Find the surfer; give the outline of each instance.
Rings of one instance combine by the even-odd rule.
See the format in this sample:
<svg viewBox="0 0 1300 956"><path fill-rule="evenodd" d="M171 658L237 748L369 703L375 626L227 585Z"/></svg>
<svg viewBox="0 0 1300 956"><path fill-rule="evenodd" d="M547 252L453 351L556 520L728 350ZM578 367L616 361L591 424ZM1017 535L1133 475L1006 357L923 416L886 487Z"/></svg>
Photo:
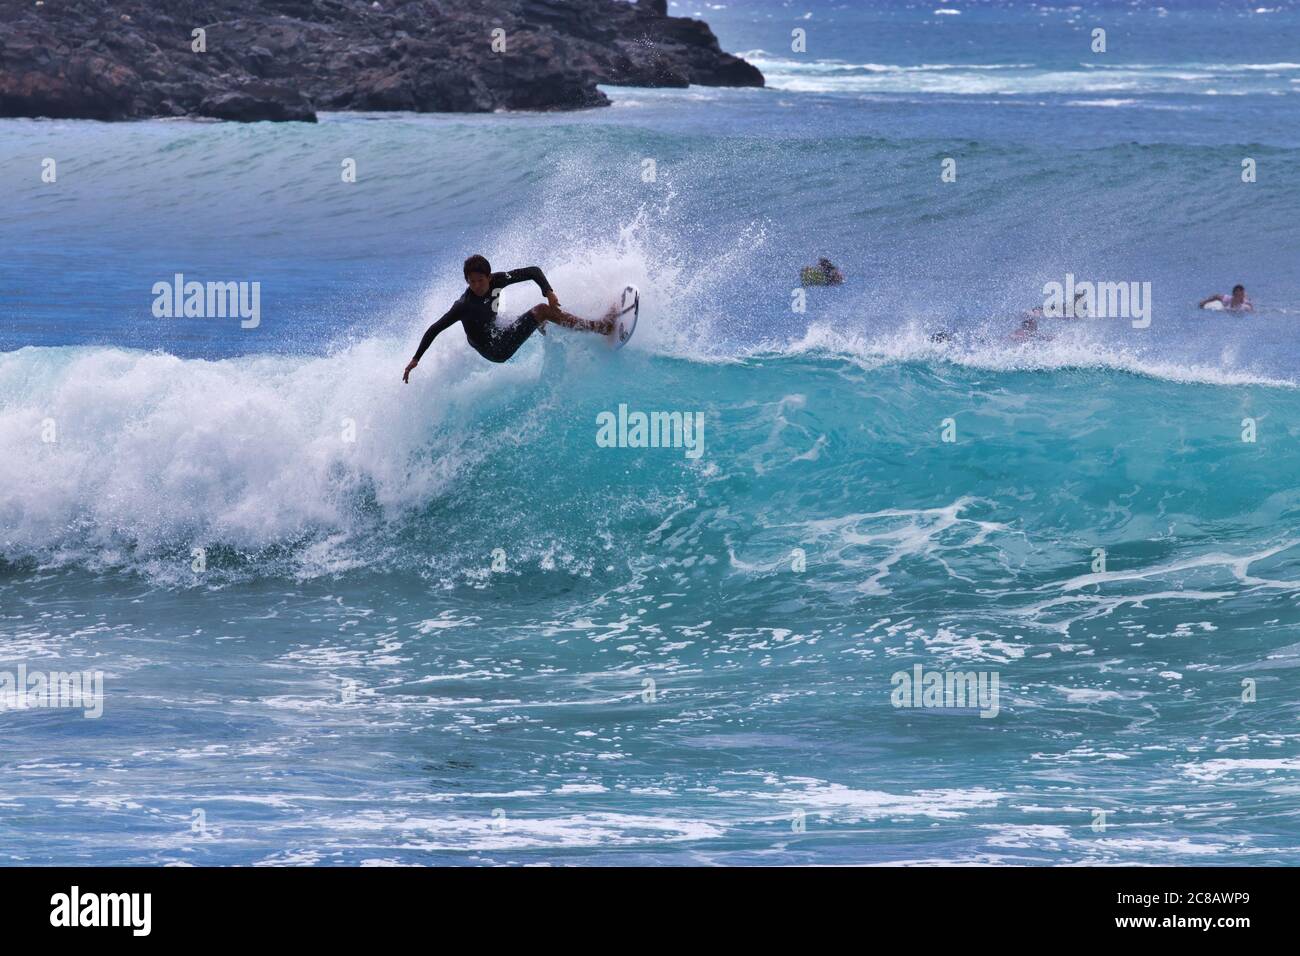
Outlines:
<svg viewBox="0 0 1300 956"><path fill-rule="evenodd" d="M437 335L458 322L462 323L467 341L480 355L492 362L501 363L510 359L535 330L546 334L543 326L548 322L571 328L608 335L614 331L615 323L612 315L597 321L583 319L562 311L555 293L540 268L532 266L494 274L487 259L481 255L473 255L465 260L463 269L468 288L446 313L426 330L412 359L404 371L403 382L409 382L409 376ZM511 325L497 326L498 290L529 279L537 284L547 300L526 312Z"/></svg>
<svg viewBox="0 0 1300 956"><path fill-rule="evenodd" d="M1234 311L1253 311L1253 306L1247 296L1243 285L1239 284L1233 287L1231 295L1212 295L1199 303L1200 308L1205 309L1210 303L1218 303L1221 308Z"/></svg>

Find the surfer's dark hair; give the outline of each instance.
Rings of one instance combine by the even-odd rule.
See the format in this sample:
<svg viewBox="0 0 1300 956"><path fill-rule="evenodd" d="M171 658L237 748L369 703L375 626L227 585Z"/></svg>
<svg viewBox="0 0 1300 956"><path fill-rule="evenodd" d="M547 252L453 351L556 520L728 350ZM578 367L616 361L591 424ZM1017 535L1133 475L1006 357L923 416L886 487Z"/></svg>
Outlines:
<svg viewBox="0 0 1300 956"><path fill-rule="evenodd" d="M1232 292L1234 294L1240 291L1243 293L1245 292L1244 286L1239 284L1234 286Z"/></svg>
<svg viewBox="0 0 1300 956"><path fill-rule="evenodd" d="M479 273L487 276L491 276L492 272L489 261L483 256L479 254L473 254L464 261L463 271L467 280L471 273Z"/></svg>

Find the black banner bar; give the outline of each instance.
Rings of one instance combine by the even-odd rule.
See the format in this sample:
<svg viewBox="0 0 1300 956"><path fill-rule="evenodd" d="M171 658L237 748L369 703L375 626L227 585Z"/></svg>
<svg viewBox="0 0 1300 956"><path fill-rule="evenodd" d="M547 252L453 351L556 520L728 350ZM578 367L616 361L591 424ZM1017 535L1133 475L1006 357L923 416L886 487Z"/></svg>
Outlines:
<svg viewBox="0 0 1300 956"><path fill-rule="evenodd" d="M1031 931L1046 934L1044 942L1129 938L1149 942L1198 938L1221 945L1278 934L1293 924L1288 908L1294 874L1284 869L1212 868L1095 869L960 868L942 869L895 868L425 869L14 868L0 871L6 939L113 939L120 942L197 940L206 943L376 941L376 934L411 933L430 939L488 930L498 942L502 930L550 936L562 920L579 933L595 922L654 940L670 927L699 923L712 924L692 935L764 936L771 923L843 928L863 939L880 939L882 933L904 932L943 946Z"/></svg>

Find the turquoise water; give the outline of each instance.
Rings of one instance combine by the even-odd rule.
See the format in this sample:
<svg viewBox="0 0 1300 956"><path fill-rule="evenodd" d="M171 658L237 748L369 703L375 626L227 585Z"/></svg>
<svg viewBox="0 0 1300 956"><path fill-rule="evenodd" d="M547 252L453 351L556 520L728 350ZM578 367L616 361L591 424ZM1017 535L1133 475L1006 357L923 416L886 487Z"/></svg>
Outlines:
<svg viewBox="0 0 1300 956"><path fill-rule="evenodd" d="M330 116L317 126L0 121L0 240L0 671L102 671L104 713L0 705L0 859L10 863L745 863L1294 863L1300 790L1296 724L1300 558L1297 219L1297 14L1201 6L1109 12L1115 63L1071 52L1092 22L1068 11L1018 5L837 9L811 0L795 14L774 2L706 12L727 47L763 61L769 90L611 91L612 109L553 116ZM626 280L643 290L642 326L614 356L563 330L533 340L506 366L483 363L455 330L439 339L405 387L399 376L423 329L460 293L459 260L481 250L500 268L539 263L572 311L595 314ZM1012 342L1021 313L1065 276L1152 283L1152 320L1045 321L1042 339ZM154 318L151 286L174 275L262 282L262 321ZM620 408L702 415L702 450L600 446L597 417ZM997 708L895 707L897 673L996 675ZM790 309L799 265L831 256L848 277ZM1259 309L1251 318L1199 312L1196 301L1242 281ZM804 23L812 40L807 61L771 52ZM1204 54L1208 35L1249 48L1248 58ZM512 287L504 310L527 309L536 291ZM41 158L58 159L58 184L40 182ZM1258 182L1240 182L1241 157L1258 160ZM358 183L339 181L343 158L357 158ZM957 183L938 181L946 156L958 158Z"/></svg>

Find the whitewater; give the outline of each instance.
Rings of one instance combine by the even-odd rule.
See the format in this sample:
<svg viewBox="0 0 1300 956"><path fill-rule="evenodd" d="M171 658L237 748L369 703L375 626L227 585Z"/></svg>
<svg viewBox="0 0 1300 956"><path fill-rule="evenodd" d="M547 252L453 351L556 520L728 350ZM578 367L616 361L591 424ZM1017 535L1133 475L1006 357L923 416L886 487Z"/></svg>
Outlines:
<svg viewBox="0 0 1300 956"><path fill-rule="evenodd" d="M0 856L8 863L193 864L1292 864L1296 862L1300 419L1297 131L1296 13L1137 7L1114 33L1138 46L1102 67L1072 48L1088 27L1067 10L809 5L807 22L766 1L709 15L726 48L749 53L770 78L768 90L610 90L611 109L551 116L326 115L318 125L0 121L0 172L14 185L0 216L0 672L102 672L103 716L0 702ZM565 329L533 337L509 364L484 363L452 328L403 385L400 375L422 333L463 290L459 262L477 251L500 269L539 264L569 311L594 316L630 281L644 302L635 339L619 353ZM1067 276L1152 283L1152 321L1044 319L1039 338L1013 340L1024 313ZM152 286L175 276L261 282L261 321L154 317ZM705 449L610 447L597 434L620 408L700 415ZM997 707L898 706L897 675L985 674ZM1254 316L1202 313L1196 302L1242 281L1252 293ZM835 33L806 60L775 52L794 25ZM800 267L827 255L847 281L796 295ZM1226 32L1253 47L1241 64L1205 54L1199 38ZM501 311L518 315L540 297L526 284L505 290ZM45 156L59 160L57 188L38 177ZM1258 161L1258 182L1241 182L1242 157ZM940 181L944 158L956 157L957 182Z"/></svg>

